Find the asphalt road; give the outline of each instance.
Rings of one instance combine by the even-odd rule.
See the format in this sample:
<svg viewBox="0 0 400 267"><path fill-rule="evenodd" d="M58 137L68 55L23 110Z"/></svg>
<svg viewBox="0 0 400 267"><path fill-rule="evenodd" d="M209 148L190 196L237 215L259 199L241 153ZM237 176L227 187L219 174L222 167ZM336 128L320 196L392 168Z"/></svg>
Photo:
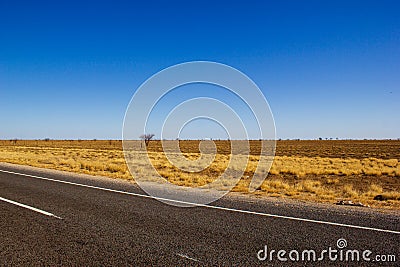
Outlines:
<svg viewBox="0 0 400 267"><path fill-rule="evenodd" d="M316 204L230 195L212 204L212 207L179 208L139 195L127 194L82 186L77 184L87 185L144 195L140 189L128 182L70 174L31 168L22 168L0 163L0 266L110 266L252 266L260 265L277 266L325 266L330 265L349 266L400 266L400 212L385 213L361 207L342 207L331 205ZM359 250L359 261L345 261L348 250ZM259 260L257 254L263 259L265 245L269 254L273 249L272 259ZM330 260L328 252L324 252L324 260L318 261L323 250L328 250L331 246L331 257L338 256L335 261ZM315 250L317 261L301 260L313 255L303 250ZM276 253L280 250L285 250L287 254L280 254L285 261L280 261ZM372 252L364 254L370 261L363 260L362 254L366 249ZM299 251L299 261L292 261L289 257L296 259L297 255L293 250ZM338 239L346 239L347 246L342 243L336 244ZM376 259L386 259L392 262L378 263ZM344 260L339 260L341 252ZM347 254L349 260L353 255ZM395 263L391 255L395 255Z"/></svg>

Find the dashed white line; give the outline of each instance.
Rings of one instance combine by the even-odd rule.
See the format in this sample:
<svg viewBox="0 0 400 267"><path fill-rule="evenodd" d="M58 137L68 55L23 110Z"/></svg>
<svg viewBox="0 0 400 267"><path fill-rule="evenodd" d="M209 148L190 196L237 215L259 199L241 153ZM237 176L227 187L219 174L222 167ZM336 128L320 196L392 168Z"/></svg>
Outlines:
<svg viewBox="0 0 400 267"><path fill-rule="evenodd" d="M146 198L189 205L207 208L241 213L262 216L276 218L298 221L328 225L358 229L374 231L396 234L400 234L400 231L361 226L355 225L345 224L327 221L308 219L304 218L272 214L253 211L243 210L231 208L201 204L158 197L130 192L123 191L95 186L89 185L66 181L49 178L33 175L15 172L3 170L0 170L0 172L23 176L44 180L56 182L66 184L78 186L111 192L129 195Z"/></svg>
<svg viewBox="0 0 400 267"><path fill-rule="evenodd" d="M11 200L1 197L0 196L0 201L3 201L14 205L28 209L45 215L48 216L53 217L58 219L62 219L62 218L55 215L51 213L34 207L24 204Z"/></svg>
<svg viewBox="0 0 400 267"><path fill-rule="evenodd" d="M188 259L194 261L198 262L200 261L196 259L188 256L184 254L176 253L176 255L180 256L180 257Z"/></svg>

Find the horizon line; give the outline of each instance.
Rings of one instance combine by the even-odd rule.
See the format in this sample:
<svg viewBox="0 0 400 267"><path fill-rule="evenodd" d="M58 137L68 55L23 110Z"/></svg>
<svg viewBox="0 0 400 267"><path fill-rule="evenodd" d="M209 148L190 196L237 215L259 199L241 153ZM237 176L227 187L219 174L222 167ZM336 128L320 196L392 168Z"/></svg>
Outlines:
<svg viewBox="0 0 400 267"><path fill-rule="evenodd" d="M151 141L350 141L354 140L355 141L400 141L400 138L311 138L289 138L267 139L223 139L219 138L215 139L210 138L194 139L180 139L151 139ZM0 139L0 141L8 141L12 142L13 141L142 141L142 139L129 139L125 140L121 139L112 139L82 138L74 139L76 138L64 139L57 139L49 138L35 139L9 138L7 139Z"/></svg>

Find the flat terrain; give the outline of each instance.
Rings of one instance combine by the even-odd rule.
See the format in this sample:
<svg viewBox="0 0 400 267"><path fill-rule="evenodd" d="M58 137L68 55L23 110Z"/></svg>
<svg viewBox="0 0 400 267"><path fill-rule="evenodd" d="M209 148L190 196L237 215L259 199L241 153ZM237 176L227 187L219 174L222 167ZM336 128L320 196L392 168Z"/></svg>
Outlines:
<svg viewBox="0 0 400 267"><path fill-rule="evenodd" d="M400 140L281 140L276 142L276 156L293 156L316 157L343 158L353 158L360 159L372 157L382 159L396 159L400 160ZM114 150L122 150L122 142L119 140L51 140L47 141L41 140L0 140L0 147L17 146L53 148L76 148ZM199 140L183 140L179 142L183 153L195 153L199 152ZM230 154L230 142L223 140L215 140L219 154ZM151 141L148 150L154 152L162 152L161 141ZM260 150L260 141L250 141L252 155L258 155Z"/></svg>
<svg viewBox="0 0 400 267"><path fill-rule="evenodd" d="M128 181L82 175L35 168L0 164L0 197L51 213L53 217L4 201L0 201L0 266L7 266L181 266L303 266L308 261L290 262L279 262L274 254L273 260L259 261L256 254L267 245L269 250L315 250L319 258L320 252L329 248L338 249L336 240L345 239L347 243L346 250L372 251L371 262L361 261L331 261L326 257L322 261L308 262L309 266L375 266L376 255L384 255L388 261L389 255L394 255L397 261L381 262L378 266L398 266L400 255L400 217L398 211L379 212L368 208L335 206L324 204L313 204L285 199L265 198L261 201L255 196L242 197L232 193L209 206L190 208L179 208L145 197L138 187ZM118 191L106 191L101 189L110 189Z"/></svg>
<svg viewBox="0 0 400 267"><path fill-rule="evenodd" d="M312 141L300 140L284 140L276 142L276 155L267 178L254 194L258 195L299 199L317 202L335 203L339 200L349 200L369 205L373 207L383 207L393 209L400 209L400 140L316 140ZM95 175L99 175L132 180L132 177L126 165L122 149L122 142L116 140L3 140L0 143L0 162L7 162ZM197 173L193 173L177 168L167 159L160 141L151 141L147 149L147 155L158 173L169 182L184 186L203 186L212 182L226 170L231 157L231 143L227 141L215 141L217 152L215 159L209 167ZM232 191L246 193L251 179L254 173L260 158L260 141L250 141L250 155L242 177L238 184ZM180 141L179 145L182 152L188 161L195 161L201 156L199 149L199 141ZM150 171L140 157L133 167L139 170L145 175ZM378 195L382 196L383 200L373 200ZM242 158L247 161L247 157Z"/></svg>

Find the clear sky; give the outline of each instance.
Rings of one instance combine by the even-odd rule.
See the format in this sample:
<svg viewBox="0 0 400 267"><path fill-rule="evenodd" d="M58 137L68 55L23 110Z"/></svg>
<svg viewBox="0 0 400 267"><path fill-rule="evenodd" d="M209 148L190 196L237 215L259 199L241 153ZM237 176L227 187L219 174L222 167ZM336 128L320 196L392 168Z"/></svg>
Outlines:
<svg viewBox="0 0 400 267"><path fill-rule="evenodd" d="M187 61L202 60L221 62L238 69L248 75L260 88L268 100L275 118L277 138L400 138L400 1L130 1L18 1L2 0L0 6L0 139L18 138L89 139L120 139L125 110L134 92L147 78L166 67ZM188 138L196 136L185 130ZM218 133L206 132L207 137Z"/></svg>

